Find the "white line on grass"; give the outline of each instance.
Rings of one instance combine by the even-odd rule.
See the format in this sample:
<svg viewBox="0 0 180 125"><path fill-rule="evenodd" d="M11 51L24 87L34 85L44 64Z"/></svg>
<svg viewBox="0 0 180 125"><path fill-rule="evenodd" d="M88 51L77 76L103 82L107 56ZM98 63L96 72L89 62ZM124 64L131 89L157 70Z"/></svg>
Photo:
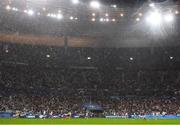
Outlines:
<svg viewBox="0 0 180 125"><path fill-rule="evenodd" d="M152 125L150 124L0 124L1 125ZM180 125L180 124L151 124L154 125Z"/></svg>

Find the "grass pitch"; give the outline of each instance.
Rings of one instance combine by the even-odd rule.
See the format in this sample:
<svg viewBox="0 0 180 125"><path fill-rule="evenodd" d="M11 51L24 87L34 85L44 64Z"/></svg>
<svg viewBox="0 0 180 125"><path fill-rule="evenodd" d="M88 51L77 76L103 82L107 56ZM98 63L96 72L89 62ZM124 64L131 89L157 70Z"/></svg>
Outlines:
<svg viewBox="0 0 180 125"><path fill-rule="evenodd" d="M166 124L171 125L180 125L180 119L147 119L148 120L142 119L114 119L96 118L92 118L88 119L0 119L0 124L9 124L13 125L20 124L36 124L36 125L40 124L44 124L48 125L52 124L56 125L55 124L61 125L66 124L74 124L78 125L83 124L99 125L106 124L111 125L109 124L118 125L130 125L128 124L135 125L152 125L150 124L158 125L162 125Z"/></svg>

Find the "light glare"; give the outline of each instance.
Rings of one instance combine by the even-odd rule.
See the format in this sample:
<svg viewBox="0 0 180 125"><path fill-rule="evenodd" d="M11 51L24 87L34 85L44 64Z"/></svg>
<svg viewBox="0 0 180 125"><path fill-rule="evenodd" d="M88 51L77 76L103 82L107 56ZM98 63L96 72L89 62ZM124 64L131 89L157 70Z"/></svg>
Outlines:
<svg viewBox="0 0 180 125"><path fill-rule="evenodd" d="M164 20L167 22L172 22L174 20L174 16L172 14L168 14L164 16Z"/></svg>
<svg viewBox="0 0 180 125"><path fill-rule="evenodd" d="M34 15L34 11L33 10L29 10L28 9L27 14L31 16Z"/></svg>
<svg viewBox="0 0 180 125"><path fill-rule="evenodd" d="M46 11L46 8L44 6L43 11Z"/></svg>
<svg viewBox="0 0 180 125"><path fill-rule="evenodd" d="M139 22L140 20L140 18L136 18L136 21Z"/></svg>
<svg viewBox="0 0 180 125"><path fill-rule="evenodd" d="M92 18L92 21L95 22L97 20L94 18Z"/></svg>
<svg viewBox="0 0 180 125"><path fill-rule="evenodd" d="M92 16L96 16L96 14L94 13L92 13Z"/></svg>
<svg viewBox="0 0 180 125"><path fill-rule="evenodd" d="M6 10L10 10L11 8L8 4L6 7Z"/></svg>
<svg viewBox="0 0 180 125"><path fill-rule="evenodd" d="M162 16L159 12L155 11L156 12L151 12L150 14L146 19L146 21L152 25L155 25L156 26L161 24L162 20Z"/></svg>
<svg viewBox="0 0 180 125"><path fill-rule="evenodd" d="M92 1L90 4L91 7L96 9L100 8L100 3L97 1Z"/></svg>
<svg viewBox="0 0 180 125"><path fill-rule="evenodd" d="M100 22L103 22L105 20L102 18L100 18Z"/></svg>
<svg viewBox="0 0 180 125"><path fill-rule="evenodd" d="M155 4L154 3L150 3L149 6L151 7L155 7Z"/></svg>
<svg viewBox="0 0 180 125"><path fill-rule="evenodd" d="M179 14L179 11L177 10L176 9L175 14Z"/></svg>
<svg viewBox="0 0 180 125"><path fill-rule="evenodd" d="M115 5L111 5L111 7L116 8L117 8L117 5L113 4Z"/></svg>
<svg viewBox="0 0 180 125"><path fill-rule="evenodd" d="M11 9L14 11L18 11L18 9L14 7Z"/></svg>
<svg viewBox="0 0 180 125"><path fill-rule="evenodd" d="M62 19L63 17L63 15L61 14L57 14L57 19Z"/></svg>
<svg viewBox="0 0 180 125"><path fill-rule="evenodd" d="M72 16L71 15L70 20L73 20L75 18Z"/></svg>
<svg viewBox="0 0 180 125"><path fill-rule="evenodd" d="M109 20L110 19L106 18L106 22L109 22Z"/></svg>
<svg viewBox="0 0 180 125"><path fill-rule="evenodd" d="M112 22L115 22L116 20L117 19L112 19Z"/></svg>
<svg viewBox="0 0 180 125"><path fill-rule="evenodd" d="M78 4L79 2L79 0L72 0L73 5L74 4Z"/></svg>
<svg viewBox="0 0 180 125"><path fill-rule="evenodd" d="M107 13L104 15L107 17L110 15Z"/></svg>
<svg viewBox="0 0 180 125"><path fill-rule="evenodd" d="M139 16L142 16L142 13L139 13Z"/></svg>

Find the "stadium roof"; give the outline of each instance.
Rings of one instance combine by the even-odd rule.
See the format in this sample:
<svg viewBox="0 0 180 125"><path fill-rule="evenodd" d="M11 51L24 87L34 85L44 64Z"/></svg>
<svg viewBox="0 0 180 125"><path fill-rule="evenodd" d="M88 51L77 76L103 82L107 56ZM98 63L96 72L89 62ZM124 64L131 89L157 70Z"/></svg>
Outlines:
<svg viewBox="0 0 180 125"><path fill-rule="evenodd" d="M179 4L177 0L152 0L132 0L110 0L43 0L2 0L2 4L0 6L0 15L1 35L4 36L4 32L11 39L9 40L19 41L22 36L29 40L29 36L37 37L41 36L43 40L42 36L48 36L53 39L54 36L58 38L58 39L62 39L67 36L69 39L76 38L75 43L74 41L74 46L110 46L146 46L155 42L155 44L163 44L174 45L174 43L178 44L180 29L178 28L179 24ZM161 25L157 27L158 18L160 23L164 21ZM146 19L149 13L148 22L150 24L146 24ZM150 4L155 4L155 7L151 7ZM154 12L157 8L159 12ZM12 35L16 34L16 38ZM5 38L1 37L1 41ZM54 44L52 42L47 45Z"/></svg>

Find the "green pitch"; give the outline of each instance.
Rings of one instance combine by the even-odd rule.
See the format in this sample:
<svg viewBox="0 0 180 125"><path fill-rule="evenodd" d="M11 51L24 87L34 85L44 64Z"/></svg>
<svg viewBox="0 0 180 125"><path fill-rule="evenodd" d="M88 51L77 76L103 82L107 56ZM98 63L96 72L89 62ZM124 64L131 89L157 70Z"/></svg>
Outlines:
<svg viewBox="0 0 180 125"><path fill-rule="evenodd" d="M108 124L125 125L133 124L136 125L148 125L152 124L161 125L167 124L171 125L173 124L180 125L180 120L176 119L163 119L165 120L159 119L146 119L148 120L140 119L108 119L98 118L100 119L94 118L90 118L92 119L0 119L0 124L32 124L49 124L72 124L92 124L96 125L103 124Z"/></svg>

